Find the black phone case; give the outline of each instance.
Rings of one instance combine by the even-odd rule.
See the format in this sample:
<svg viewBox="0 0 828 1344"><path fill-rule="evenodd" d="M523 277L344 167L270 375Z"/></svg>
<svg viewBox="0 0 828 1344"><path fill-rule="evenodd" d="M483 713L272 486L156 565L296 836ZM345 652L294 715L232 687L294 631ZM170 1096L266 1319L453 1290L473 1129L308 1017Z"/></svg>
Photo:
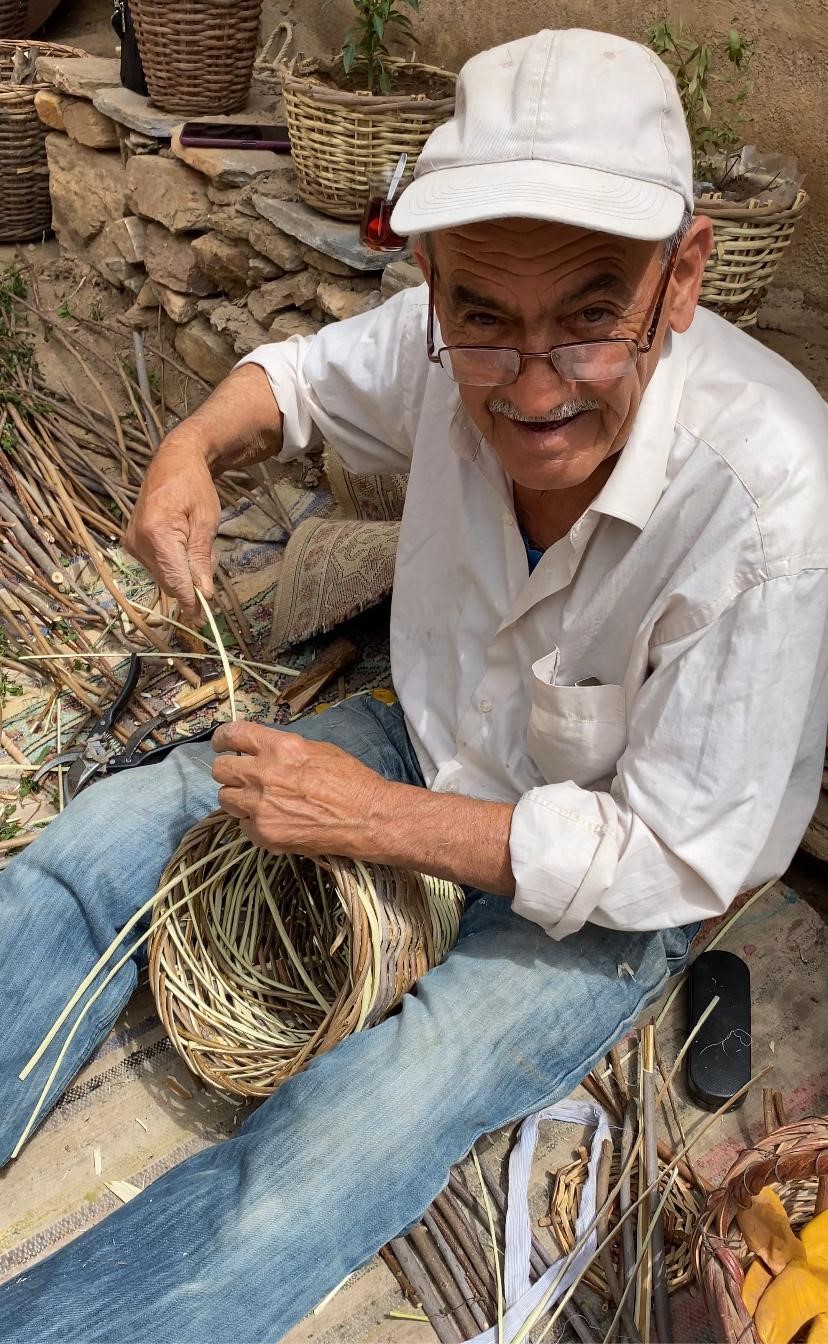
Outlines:
<svg viewBox="0 0 828 1344"><path fill-rule="evenodd" d="M715 950L700 955L691 966L689 973L689 1023L691 1031L713 998L718 995L719 1001L692 1042L687 1056L686 1071L688 1090L695 1101L704 1108L715 1110L736 1093L751 1078L751 1013L749 968L741 958L729 952Z"/></svg>

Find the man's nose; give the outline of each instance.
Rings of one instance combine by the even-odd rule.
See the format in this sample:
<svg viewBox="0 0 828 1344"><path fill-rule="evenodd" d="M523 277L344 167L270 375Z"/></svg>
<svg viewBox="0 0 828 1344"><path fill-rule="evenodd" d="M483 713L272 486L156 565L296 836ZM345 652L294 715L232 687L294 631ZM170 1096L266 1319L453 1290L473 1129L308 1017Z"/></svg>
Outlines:
<svg viewBox="0 0 828 1344"><path fill-rule="evenodd" d="M560 403L575 395L576 384L563 379L548 356L524 358L519 376L509 389L510 399L519 410L530 416L541 416Z"/></svg>

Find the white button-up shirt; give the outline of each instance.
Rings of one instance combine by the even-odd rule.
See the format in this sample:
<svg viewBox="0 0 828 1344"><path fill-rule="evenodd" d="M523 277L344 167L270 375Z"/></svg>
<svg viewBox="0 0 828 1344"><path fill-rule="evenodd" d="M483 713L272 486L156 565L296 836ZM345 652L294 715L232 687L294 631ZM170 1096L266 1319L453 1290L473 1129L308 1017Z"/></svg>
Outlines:
<svg viewBox="0 0 828 1344"><path fill-rule="evenodd" d="M788 363L718 317L699 309L689 333L669 336L616 467L589 508L530 574L509 478L462 408L457 386L425 356L426 288L406 291L363 316L325 327L318 335L261 347L247 358L265 369L284 418L284 459L300 454L326 436L350 470L361 473L409 472L392 604L391 651L393 680L426 781L431 789L515 804L510 839L516 910L560 939L590 921L610 928L653 929L690 923L724 912L739 890L784 872L816 804L823 760L828 699L826 620L828 597L828 416L818 393Z"/></svg>

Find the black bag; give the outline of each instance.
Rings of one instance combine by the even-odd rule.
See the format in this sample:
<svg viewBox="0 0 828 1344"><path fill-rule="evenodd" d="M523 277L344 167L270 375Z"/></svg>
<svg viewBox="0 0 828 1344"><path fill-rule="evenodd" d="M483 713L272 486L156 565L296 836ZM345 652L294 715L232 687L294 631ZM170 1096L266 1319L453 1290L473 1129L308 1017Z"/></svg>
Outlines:
<svg viewBox="0 0 828 1344"><path fill-rule="evenodd" d="M115 11L112 17L112 25L121 42L121 55L120 76L122 86L145 97L149 95L128 0L115 0Z"/></svg>

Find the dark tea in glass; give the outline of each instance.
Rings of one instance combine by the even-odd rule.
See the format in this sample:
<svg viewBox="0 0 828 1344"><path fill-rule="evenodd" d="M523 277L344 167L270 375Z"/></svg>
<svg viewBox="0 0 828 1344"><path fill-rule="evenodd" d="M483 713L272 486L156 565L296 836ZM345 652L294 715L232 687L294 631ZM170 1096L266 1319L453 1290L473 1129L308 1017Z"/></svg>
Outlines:
<svg viewBox="0 0 828 1344"><path fill-rule="evenodd" d="M393 170L379 172L372 176L369 182L369 197L364 209L360 229L360 240L365 247L375 251L386 250L400 250L406 246L407 238L398 236L391 227L391 217L396 201L401 193L402 185L397 186L392 199L388 200L388 193L391 183Z"/></svg>

